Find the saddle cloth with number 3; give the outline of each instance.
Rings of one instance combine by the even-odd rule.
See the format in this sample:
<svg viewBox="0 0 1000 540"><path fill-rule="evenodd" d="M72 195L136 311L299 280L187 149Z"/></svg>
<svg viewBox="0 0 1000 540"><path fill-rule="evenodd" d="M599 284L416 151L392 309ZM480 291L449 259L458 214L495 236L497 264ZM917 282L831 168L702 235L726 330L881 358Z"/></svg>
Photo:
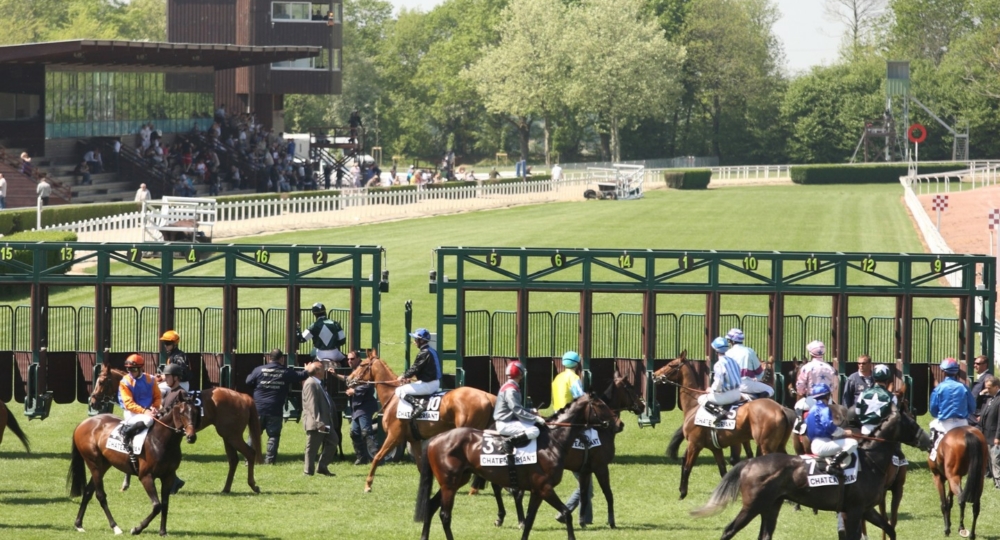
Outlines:
<svg viewBox="0 0 1000 540"><path fill-rule="evenodd" d="M494 432L484 432L480 461L481 466L507 466L507 456L502 449L503 440L506 438ZM537 463L537 441L532 439L528 444L520 448L515 448L515 465L521 465L532 464Z"/></svg>

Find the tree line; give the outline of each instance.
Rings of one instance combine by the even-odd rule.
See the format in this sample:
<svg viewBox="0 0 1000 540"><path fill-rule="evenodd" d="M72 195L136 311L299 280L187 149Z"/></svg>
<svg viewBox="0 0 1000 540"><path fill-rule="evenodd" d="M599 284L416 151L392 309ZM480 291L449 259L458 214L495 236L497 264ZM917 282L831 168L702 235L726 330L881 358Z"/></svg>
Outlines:
<svg viewBox="0 0 1000 540"><path fill-rule="evenodd" d="M344 0L343 94L336 96L286 96L286 130L293 133L314 126L345 125L351 111L358 109L364 120L368 146L382 146L383 155L435 160L450 149L465 163L489 159L499 152L536 161L599 159L626 160L681 156L717 156L722 164L823 163L847 161L854 152L866 121L881 118L885 108L886 60L910 60L913 94L950 125L970 129L970 156L991 157L1000 151L1000 0L824 0L828 19L845 27L839 59L799 74L787 72L782 44L772 30L780 15L773 0L447 0L429 11L402 10L395 14L388 0ZM162 40L165 34L165 0L0 0L0 7L14 23L0 40L6 43L81 38ZM911 119L927 125L930 137L920 150L921 159L950 159L952 140L946 131L921 110L911 110Z"/></svg>

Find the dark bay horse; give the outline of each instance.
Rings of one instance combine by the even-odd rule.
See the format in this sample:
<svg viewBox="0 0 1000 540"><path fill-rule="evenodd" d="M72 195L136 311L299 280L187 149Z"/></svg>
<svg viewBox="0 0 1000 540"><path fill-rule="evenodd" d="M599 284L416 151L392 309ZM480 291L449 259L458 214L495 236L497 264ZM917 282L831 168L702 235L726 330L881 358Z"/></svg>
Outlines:
<svg viewBox="0 0 1000 540"><path fill-rule="evenodd" d="M616 420L613 425L595 428L601 441L601 445L585 450L573 447L567 452L564 463L564 469L584 475L580 483L580 488L583 493L589 488L590 472L596 477L603 493L608 507L608 524L611 529L617 528L614 513L614 496L611 489L609 465L615 458L615 436L625 428L620 419L620 412L627 410L640 416L645 410L645 403L636 390L628 381L615 372L613 380L605 392L598 397L608 405L615 414ZM498 506L498 516L495 524L498 528L504 523L505 511L502 498L502 486L493 483L493 490ZM523 526L524 516L522 504L523 489L514 496L519 524Z"/></svg>
<svg viewBox="0 0 1000 540"><path fill-rule="evenodd" d="M423 523L421 540L427 540L434 511L440 508L440 517L447 539L452 540L451 514L457 492L475 474L499 486L531 490L522 539L527 540L542 499L554 507L565 520L569 539L574 540L572 518L553 488L561 482L564 465L564 458L573 442L587 427L604 428L616 422L615 415L605 403L592 395L584 395L548 419L549 429L543 429L537 440L537 464L517 466L517 486L512 486L506 466L481 466L480 461L484 438L483 431L470 428L456 428L436 436L429 441L421 461L421 472L414 517L415 521ZM436 477L441 489L431 497L431 492Z"/></svg>
<svg viewBox="0 0 1000 540"><path fill-rule="evenodd" d="M28 438L19 425L16 418L3 401L0 401L0 443L2 443L4 433L8 427L21 442L28 453L30 453L30 443Z"/></svg>
<svg viewBox="0 0 1000 540"><path fill-rule="evenodd" d="M698 455L702 449L707 448L713 453L721 476L727 474L723 449L741 445L752 440L756 441L760 454L785 453L787 442L792 431L792 419L781 405L769 399L758 399L745 404L738 409L735 430L719 430L713 435L713 429L694 425L695 414L699 407L697 396L704 393L704 381L698 376L686 357L686 351L653 374L656 384L663 384L669 381L680 387L679 399L685 414L683 426L684 434L688 443L682 470L680 486L680 498L684 499L687 494L689 477Z"/></svg>
<svg viewBox="0 0 1000 540"><path fill-rule="evenodd" d="M251 396L227 388L213 387L201 391L199 402L194 405L201 409L195 420L196 429L200 431L210 426L214 426L217 433L223 440L229 466L226 482L222 492L230 493L239 459L237 452L243 455L248 464L248 484L255 494L261 492L254 479L254 465L263 463L263 452L261 446L261 428L259 416ZM105 364L98 379L94 383L90 401L91 407L97 409L104 403L117 403L119 385L126 372L110 368ZM244 441L243 435L249 426L250 446ZM128 472L122 487L123 491L129 488L129 476Z"/></svg>
<svg viewBox="0 0 1000 540"><path fill-rule="evenodd" d="M176 480L176 472L181 460L181 440L185 437L190 444L196 441L195 409L183 391L173 392L169 399L174 403L150 428L137 461L138 470L134 469L127 454L106 448L109 435L123 421L109 414L101 414L84 420L74 431L71 463L67 480L71 497L82 496L75 526L78 531L83 532L83 520L90 498L96 495L112 529L117 535L122 533L109 510L103 479L108 469L112 467L127 473L136 472L150 499L153 511L139 524L131 530L132 535L141 533L157 515L161 515L159 535L165 536L171 488ZM161 499L157 498L155 479L161 482ZM85 464L91 474L90 482L86 481Z"/></svg>
<svg viewBox="0 0 1000 540"><path fill-rule="evenodd" d="M900 412L894 407L892 412L873 434L860 443L858 453L860 462L857 480L853 484L810 487L808 479L810 465L800 457L783 454L769 454L739 463L722 480L715 489L706 505L691 513L698 518L718 513L737 498L742 497L743 506L733 521L728 524L721 538L727 540L733 537L760 514L761 518L760 540L771 540L782 504L786 500L819 510L846 513L845 523L847 540L860 540L862 518L883 529L891 539L896 540L895 530L873 509L885 490L885 469L890 465L896 441L926 449L930 448L930 439L910 415Z"/></svg>
<svg viewBox="0 0 1000 540"><path fill-rule="evenodd" d="M410 452L419 466L422 449L421 442L443 432L459 427L486 429L491 423L496 396L471 387L462 387L449 391L441 401L439 421L417 421L419 438L414 437L409 420L396 418L397 401L394 391L400 384L396 381L397 377L384 361L378 358L376 351L368 351L368 357L348 376L348 386L365 383L374 383L383 414L382 423L386 437L377 455L373 457L363 491L370 492L378 464L389 451L404 443L408 443Z"/></svg>
<svg viewBox="0 0 1000 540"><path fill-rule="evenodd" d="M974 427L967 426L953 429L944 435L937 448L936 461L928 460L929 469L933 475L940 499L945 528L945 537L951 534L951 512L954 496L959 495L960 514L959 535L964 538L975 538L976 525L980 509L980 503L988 459L987 443L982 432ZM964 521L966 503L972 502L972 528L966 531ZM967 476L964 490L961 486L962 476Z"/></svg>

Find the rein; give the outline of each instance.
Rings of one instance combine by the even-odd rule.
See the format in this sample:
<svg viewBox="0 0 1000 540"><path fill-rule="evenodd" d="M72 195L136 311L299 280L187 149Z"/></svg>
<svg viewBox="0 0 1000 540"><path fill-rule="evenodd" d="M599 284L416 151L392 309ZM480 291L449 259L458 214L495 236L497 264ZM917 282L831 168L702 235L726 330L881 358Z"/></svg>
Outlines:
<svg viewBox="0 0 1000 540"><path fill-rule="evenodd" d="M684 386L680 383L675 382L663 376L660 380L668 384L675 386L681 390L687 391L692 393L701 394L706 394L710 392L698 389L691 388Z"/></svg>
<svg viewBox="0 0 1000 540"><path fill-rule="evenodd" d="M184 434L184 428L179 429L167 424L158 418L153 416L154 421L160 424L174 432L176 434Z"/></svg>

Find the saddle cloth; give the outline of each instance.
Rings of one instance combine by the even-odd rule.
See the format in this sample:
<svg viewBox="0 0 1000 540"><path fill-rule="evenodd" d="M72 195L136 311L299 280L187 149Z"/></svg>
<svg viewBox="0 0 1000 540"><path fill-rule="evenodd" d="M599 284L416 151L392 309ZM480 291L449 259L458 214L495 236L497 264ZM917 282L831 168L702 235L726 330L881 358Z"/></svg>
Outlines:
<svg viewBox="0 0 1000 540"><path fill-rule="evenodd" d="M892 455L892 464L897 467L908 466L908 462L906 459L896 455Z"/></svg>
<svg viewBox="0 0 1000 540"><path fill-rule="evenodd" d="M928 456L928 461L936 461L938 448L940 444L943 439L945 434L941 434L941 435L937 437L930 452Z"/></svg>
<svg viewBox="0 0 1000 540"><path fill-rule="evenodd" d="M128 452L123 441L122 430L126 424L123 422L113 429L107 440L106 445L106 449L128 454ZM132 443L133 450L136 455L141 455L144 441L151 428L147 428L134 436Z"/></svg>
<svg viewBox="0 0 1000 540"><path fill-rule="evenodd" d="M585 436L589 444L589 448L591 448L602 446L598 432L593 428L586 429L581 437L574 440L572 447L573 449L584 450L586 449L582 440Z"/></svg>
<svg viewBox="0 0 1000 540"><path fill-rule="evenodd" d="M703 406L699 407L695 415L694 424L698 426L707 427L724 430L732 430L736 428L736 418L737 410L744 402L741 401L730 405L722 405L728 410L727 418L719 421L715 415L705 410Z"/></svg>
<svg viewBox="0 0 1000 540"><path fill-rule="evenodd" d="M799 457L805 462L808 469L807 476L809 487L816 487L832 485L834 486L838 485L838 479L834 476L825 472L831 463L832 457L821 457L810 454L806 454ZM843 467L843 485L852 484L856 482L860 468L860 462L856 448L850 455L847 462Z"/></svg>
<svg viewBox="0 0 1000 540"><path fill-rule="evenodd" d="M422 398L427 400L427 409L415 420L422 421L438 421L440 417L440 406L443 397L448 391L440 391L430 395L411 395L414 397ZM399 399L397 404L396 411L396 417L399 419L410 419L413 408L409 402L403 399Z"/></svg>
<svg viewBox="0 0 1000 540"><path fill-rule="evenodd" d="M492 431L484 432L480 458L480 466L507 466L507 456L502 449L502 445L505 437ZM515 448L515 464L520 465L533 464L537 463L537 440L531 439L528 444L520 448Z"/></svg>

